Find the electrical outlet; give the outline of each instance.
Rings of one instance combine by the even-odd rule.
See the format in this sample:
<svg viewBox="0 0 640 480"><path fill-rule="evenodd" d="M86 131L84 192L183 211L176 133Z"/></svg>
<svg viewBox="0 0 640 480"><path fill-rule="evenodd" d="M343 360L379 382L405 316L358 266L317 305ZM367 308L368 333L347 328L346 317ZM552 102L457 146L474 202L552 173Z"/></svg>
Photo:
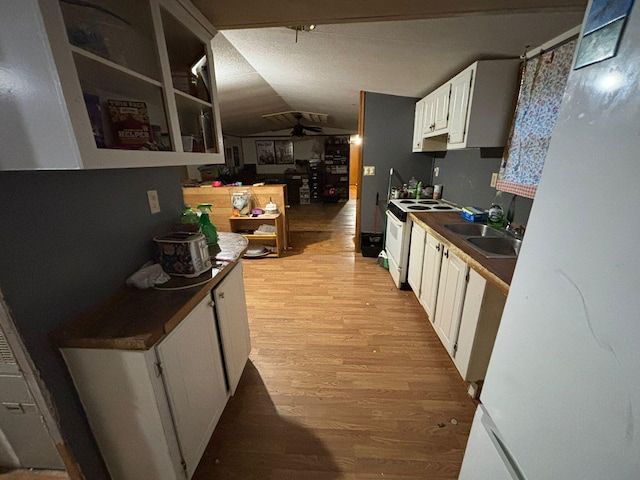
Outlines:
<svg viewBox="0 0 640 480"><path fill-rule="evenodd" d="M495 188L497 183L498 173L493 173L491 177L490 187L494 187Z"/></svg>
<svg viewBox="0 0 640 480"><path fill-rule="evenodd" d="M157 190L148 190L147 193L149 205L150 210L151 214L159 213L161 211L160 208Z"/></svg>
<svg viewBox="0 0 640 480"><path fill-rule="evenodd" d="M434 170L434 177L438 177L439 175L439 167L435 167Z"/></svg>
<svg viewBox="0 0 640 480"><path fill-rule="evenodd" d="M364 166L364 171L363 175L366 176L375 176L375 166Z"/></svg>

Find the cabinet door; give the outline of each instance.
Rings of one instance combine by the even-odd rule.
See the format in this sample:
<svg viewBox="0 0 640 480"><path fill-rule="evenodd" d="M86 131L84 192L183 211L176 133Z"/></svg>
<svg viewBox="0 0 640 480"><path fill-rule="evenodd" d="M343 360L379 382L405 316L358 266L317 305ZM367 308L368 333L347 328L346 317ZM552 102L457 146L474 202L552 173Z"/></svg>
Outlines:
<svg viewBox="0 0 640 480"><path fill-rule="evenodd" d="M484 379L491 355L506 300L506 295L482 277L475 270L470 269L464 300L454 361L464 381L477 382Z"/></svg>
<svg viewBox="0 0 640 480"><path fill-rule="evenodd" d="M226 369L227 382L233 396L249 356L251 349L250 337L241 262L225 278L213 292L216 307L216 311Z"/></svg>
<svg viewBox="0 0 640 480"><path fill-rule="evenodd" d="M443 255L442 266L440 276L437 299L436 319L434 324L435 330L449 354L454 358L455 352L455 345L457 338L465 292L468 267L462 260L445 248Z"/></svg>
<svg viewBox="0 0 640 480"><path fill-rule="evenodd" d="M422 151L423 126L424 114L425 102L425 98L416 103L415 113L414 120L414 129L412 151L417 152Z"/></svg>
<svg viewBox="0 0 640 480"><path fill-rule="evenodd" d="M473 69L467 69L452 80L451 85L451 98L449 124L449 135L448 144L464 143L466 134L467 115L469 103L469 98L473 73Z"/></svg>
<svg viewBox="0 0 640 480"><path fill-rule="evenodd" d="M435 132L447 129L449 112L449 103L451 88L451 84L447 83L434 92L435 101L434 116L433 120L434 126L434 132Z"/></svg>
<svg viewBox="0 0 640 480"><path fill-rule="evenodd" d="M189 477L193 474L226 404L228 396L225 382L220 349L211 302L210 298L204 298L187 316L155 349L161 365L163 378L178 439Z"/></svg>
<svg viewBox="0 0 640 480"><path fill-rule="evenodd" d="M422 278L422 273L424 260L425 242L426 233L423 228L414 223L412 227L408 271L408 282L417 297L420 297Z"/></svg>
<svg viewBox="0 0 640 480"><path fill-rule="evenodd" d="M423 137L427 136L432 134L435 128L434 118L435 110L436 98L434 94L432 94L424 98L423 118L422 125Z"/></svg>
<svg viewBox="0 0 640 480"><path fill-rule="evenodd" d="M437 297L442 258L442 244L432 235L426 234L421 286L421 291L419 299L432 323L435 319L436 303Z"/></svg>

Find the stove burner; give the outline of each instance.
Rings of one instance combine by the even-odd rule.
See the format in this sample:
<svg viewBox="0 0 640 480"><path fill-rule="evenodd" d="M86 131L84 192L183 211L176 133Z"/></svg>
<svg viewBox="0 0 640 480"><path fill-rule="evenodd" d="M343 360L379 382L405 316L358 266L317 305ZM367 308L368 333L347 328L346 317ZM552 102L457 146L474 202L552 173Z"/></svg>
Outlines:
<svg viewBox="0 0 640 480"><path fill-rule="evenodd" d="M413 200L402 200L398 203L405 204L412 204L417 203Z"/></svg>
<svg viewBox="0 0 640 480"><path fill-rule="evenodd" d="M420 204L437 204L440 203L436 200L420 200L416 202Z"/></svg>
<svg viewBox="0 0 640 480"><path fill-rule="evenodd" d="M439 208L437 207L432 207L421 205L413 205L406 208L413 210L429 210L432 208Z"/></svg>
<svg viewBox="0 0 640 480"><path fill-rule="evenodd" d="M440 206L436 206L432 207L433 209L442 210L453 210L453 208L449 206L443 205L438 205Z"/></svg>

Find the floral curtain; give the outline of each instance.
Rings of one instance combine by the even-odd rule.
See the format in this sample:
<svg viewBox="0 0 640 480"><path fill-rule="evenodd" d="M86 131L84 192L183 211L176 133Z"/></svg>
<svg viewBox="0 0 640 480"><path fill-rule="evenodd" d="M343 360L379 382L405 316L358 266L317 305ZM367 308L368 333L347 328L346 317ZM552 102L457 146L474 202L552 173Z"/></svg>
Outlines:
<svg viewBox="0 0 640 480"><path fill-rule="evenodd" d="M539 183L553 130L556 122L566 83L572 63L573 56L577 41L572 40L564 44L527 61L524 66L513 125L506 152L502 163L496 188L502 191L530 198L534 198Z"/></svg>

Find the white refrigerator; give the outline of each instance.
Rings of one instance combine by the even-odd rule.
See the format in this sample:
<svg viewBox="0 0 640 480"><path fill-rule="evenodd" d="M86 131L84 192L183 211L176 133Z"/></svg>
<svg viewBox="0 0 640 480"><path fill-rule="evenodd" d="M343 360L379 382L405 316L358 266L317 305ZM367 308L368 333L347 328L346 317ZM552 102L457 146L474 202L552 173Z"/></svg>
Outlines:
<svg viewBox="0 0 640 480"><path fill-rule="evenodd" d="M616 57L571 72L511 286L465 454L459 479L467 480L525 479L530 480L583 480L640 479L640 5L635 2L622 37Z"/></svg>

